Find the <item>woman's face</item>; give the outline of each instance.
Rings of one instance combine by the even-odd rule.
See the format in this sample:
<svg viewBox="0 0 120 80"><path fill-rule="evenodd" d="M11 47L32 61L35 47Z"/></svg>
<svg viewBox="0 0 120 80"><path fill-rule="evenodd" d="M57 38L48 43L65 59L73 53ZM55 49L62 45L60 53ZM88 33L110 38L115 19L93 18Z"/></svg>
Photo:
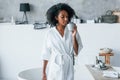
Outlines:
<svg viewBox="0 0 120 80"><path fill-rule="evenodd" d="M61 10L56 18L57 22L58 20L58 25L62 26L66 26L69 20L68 14L67 11L63 10Z"/></svg>

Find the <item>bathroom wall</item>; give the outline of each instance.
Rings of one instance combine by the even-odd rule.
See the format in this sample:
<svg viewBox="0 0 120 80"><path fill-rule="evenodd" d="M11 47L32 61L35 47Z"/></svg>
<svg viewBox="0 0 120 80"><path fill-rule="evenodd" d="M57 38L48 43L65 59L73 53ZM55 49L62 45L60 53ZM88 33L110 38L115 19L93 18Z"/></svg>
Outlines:
<svg viewBox="0 0 120 80"><path fill-rule="evenodd" d="M27 12L28 17L29 21L33 23L34 22L36 21L45 22L46 20L45 14L48 8L53 5L60 2L64 2L67 3L74 8L76 12L79 17L86 20L87 19L92 19L100 16L104 14L108 10L113 10L118 9L119 11L120 7L120 0L0 0L0 18L3 17L7 20L10 21L11 16L13 16L16 20L20 21L22 20L23 12L20 12L19 9L19 4L23 2L27 2L30 3L31 7L31 11L29 12Z"/></svg>

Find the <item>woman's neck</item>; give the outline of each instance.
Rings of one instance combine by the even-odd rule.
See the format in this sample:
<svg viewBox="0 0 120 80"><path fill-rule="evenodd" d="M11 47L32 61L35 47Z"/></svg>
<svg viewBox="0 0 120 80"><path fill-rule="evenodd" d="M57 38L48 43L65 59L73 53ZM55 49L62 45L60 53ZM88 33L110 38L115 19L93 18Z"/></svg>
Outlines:
<svg viewBox="0 0 120 80"><path fill-rule="evenodd" d="M63 38L64 32L65 27L63 26L61 26L57 25L56 28Z"/></svg>
<svg viewBox="0 0 120 80"><path fill-rule="evenodd" d="M66 26L58 25L57 24L56 28L61 31L61 30L64 31L65 27Z"/></svg>

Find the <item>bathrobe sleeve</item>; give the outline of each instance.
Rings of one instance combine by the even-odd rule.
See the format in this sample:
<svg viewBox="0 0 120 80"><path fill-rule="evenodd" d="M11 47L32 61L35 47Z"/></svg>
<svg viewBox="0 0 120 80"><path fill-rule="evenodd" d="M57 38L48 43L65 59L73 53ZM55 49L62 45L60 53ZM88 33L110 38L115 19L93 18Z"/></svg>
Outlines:
<svg viewBox="0 0 120 80"><path fill-rule="evenodd" d="M50 39L48 38L50 38L48 34L50 33L47 33L45 37L45 40L43 46L42 55L42 59L45 60L49 60L51 52L50 49L50 41L49 43Z"/></svg>
<svg viewBox="0 0 120 80"><path fill-rule="evenodd" d="M77 30L76 37L78 44L78 53L80 53L80 52L83 47L80 35L79 34Z"/></svg>

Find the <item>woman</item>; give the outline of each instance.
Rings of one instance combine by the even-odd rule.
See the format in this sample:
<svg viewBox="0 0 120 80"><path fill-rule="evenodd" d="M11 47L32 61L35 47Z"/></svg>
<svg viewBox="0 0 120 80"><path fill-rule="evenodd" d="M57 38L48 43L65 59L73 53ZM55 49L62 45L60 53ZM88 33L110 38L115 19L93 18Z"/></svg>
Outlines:
<svg viewBox="0 0 120 80"><path fill-rule="evenodd" d="M68 30L69 29L65 26L71 21L71 19L75 14L74 10L68 5L64 3L59 3L55 5L48 9L47 14L46 12L48 22L55 27L51 28L48 32L47 34L45 43L43 51L43 79L41 80L74 80L74 75L73 58L73 57L74 52L77 56L80 50L81 50L82 46L81 40L79 34L78 34L76 25L74 25L74 30L73 28L72 32Z"/></svg>

